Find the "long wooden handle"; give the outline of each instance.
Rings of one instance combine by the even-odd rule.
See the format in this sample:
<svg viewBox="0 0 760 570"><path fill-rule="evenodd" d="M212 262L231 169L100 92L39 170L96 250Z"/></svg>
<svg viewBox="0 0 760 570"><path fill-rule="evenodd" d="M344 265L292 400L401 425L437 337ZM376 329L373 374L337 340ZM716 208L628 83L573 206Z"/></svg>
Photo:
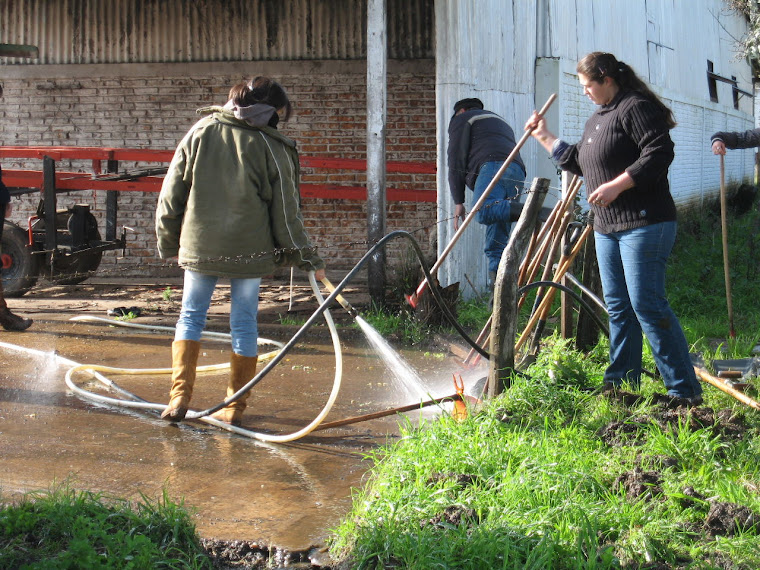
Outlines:
<svg viewBox="0 0 760 570"><path fill-rule="evenodd" d="M532 128L524 132L524 133L489 184L457 230L437 260L430 269L430 273L434 276L463 233L485 201L505 171L517 156L519 151L528 139L534 129ZM407 297L408 302L414 306L416 305L417 297L423 293L427 285L427 280L425 277L416 290L414 295ZM556 93L553 93L538 113L539 118L543 117L557 97Z"/></svg>

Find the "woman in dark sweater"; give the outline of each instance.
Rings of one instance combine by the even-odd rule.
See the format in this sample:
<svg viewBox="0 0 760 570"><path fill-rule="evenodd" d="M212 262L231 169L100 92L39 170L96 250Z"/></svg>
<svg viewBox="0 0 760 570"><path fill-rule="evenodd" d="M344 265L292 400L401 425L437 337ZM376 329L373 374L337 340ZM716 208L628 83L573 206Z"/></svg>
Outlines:
<svg viewBox="0 0 760 570"><path fill-rule="evenodd" d="M624 380L636 386L640 381L643 342L642 330L646 335L669 395L685 399L688 405L700 405L702 390L690 360L688 345L682 329L665 296L665 268L676 236L676 208L669 189L668 168L674 156L669 130L676 125L671 110L654 94L629 66L608 53L594 52L584 57L577 66L578 77L585 94L599 107L586 123L582 140L575 144L567 144L548 131L545 122L534 114L526 126L562 169L584 177L594 225L597 257L610 323L610 363L604 375L605 384L618 387Z"/></svg>

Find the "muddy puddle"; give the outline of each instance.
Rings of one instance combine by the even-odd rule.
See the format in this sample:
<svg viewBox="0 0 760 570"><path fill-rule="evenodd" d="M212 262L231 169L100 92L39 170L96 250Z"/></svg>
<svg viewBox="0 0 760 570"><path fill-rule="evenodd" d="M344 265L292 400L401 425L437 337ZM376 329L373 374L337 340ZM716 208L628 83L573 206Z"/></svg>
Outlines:
<svg viewBox="0 0 760 570"><path fill-rule="evenodd" d="M34 349L45 354L31 354L0 347L0 490L5 497L67 481L74 487L132 498L160 498L163 489L195 510L194 518L201 537L229 540L256 541L286 549L303 550L321 543L350 507L352 488L360 486L370 464L365 454L399 437L399 415L315 432L289 444L265 444L194 421L174 426L159 419L157 412L124 409L83 399L66 388L64 376L68 368L59 359L129 368L169 368L171 334L112 327L106 324L73 322L65 310L34 315L36 324L26 333L0 333L0 341ZM323 407L333 386L335 359L329 337L322 331L310 335L253 389L242 425L247 429L276 434L293 433L308 424ZM387 368L358 331L342 336L344 367L342 387L327 422L417 402L391 378ZM451 372L457 368L449 355L431 350L402 353L435 398L454 393ZM113 381L147 401L165 403L170 377L156 374L138 376L107 374ZM214 372L198 377L191 406L201 410L218 403L224 394L227 372ZM228 341L204 341L199 364L215 364L228 361ZM440 407L403 414L413 422L442 413ZM275 327L262 327L261 335L284 343L290 338ZM482 373L473 372L464 380L472 385ZM96 385L81 376L77 384L87 387ZM133 321L150 324L150 318Z"/></svg>

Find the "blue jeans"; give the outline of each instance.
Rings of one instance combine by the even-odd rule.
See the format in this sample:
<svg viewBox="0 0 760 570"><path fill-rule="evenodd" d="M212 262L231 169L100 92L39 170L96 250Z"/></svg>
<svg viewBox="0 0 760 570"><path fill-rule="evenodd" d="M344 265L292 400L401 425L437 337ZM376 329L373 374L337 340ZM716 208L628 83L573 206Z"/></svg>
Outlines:
<svg viewBox="0 0 760 570"><path fill-rule="evenodd" d="M488 270L497 272L502 253L508 242L511 228L511 206L518 193L522 189L526 174L520 165L512 162L492 190L476 215L476 220L481 224L486 225L486 237L484 251L488 260ZM495 161L483 164L479 170L473 191L473 205L478 201L502 165L504 161Z"/></svg>
<svg viewBox="0 0 760 570"><path fill-rule="evenodd" d="M250 357L257 356L257 343L258 337L257 318L260 278L232 278L231 283L231 298L230 325L233 351L238 355ZM176 326L174 340L200 340L206 321L206 317L218 277L187 270L185 270L181 313Z"/></svg>
<svg viewBox="0 0 760 570"><path fill-rule="evenodd" d="M677 222L664 222L630 230L607 234L595 233L597 259L605 298L609 314L610 344L610 364L604 375L604 381L617 385L625 380L637 385L640 381L643 342L642 330L650 343L655 360L670 396L691 397L701 394L702 388L696 377L690 358L688 344L681 327L665 296L666 263L675 241Z"/></svg>

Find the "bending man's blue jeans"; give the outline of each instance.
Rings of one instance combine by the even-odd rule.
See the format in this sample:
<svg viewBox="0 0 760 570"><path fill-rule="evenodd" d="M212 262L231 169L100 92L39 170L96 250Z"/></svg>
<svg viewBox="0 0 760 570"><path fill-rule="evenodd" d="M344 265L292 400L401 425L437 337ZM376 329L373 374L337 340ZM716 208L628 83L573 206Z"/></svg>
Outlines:
<svg viewBox="0 0 760 570"><path fill-rule="evenodd" d="M522 189L526 174L519 164L512 163L505 171L492 190L476 215L476 220L481 224L486 225L486 237L484 251L488 260L489 271L497 272L502 253L508 242L511 228L511 206L518 193ZM481 196L503 164L503 162L494 161L483 164L479 170L475 185L472 204L477 203Z"/></svg>
<svg viewBox="0 0 760 570"><path fill-rule="evenodd" d="M230 325L233 351L238 355L250 357L257 356L257 343L258 337L257 318L260 278L232 278L231 283L231 298ZM187 270L185 269L182 307L175 331L175 340L192 340L199 341L205 326L207 314L218 277Z"/></svg>
<svg viewBox="0 0 760 570"><path fill-rule="evenodd" d="M688 344L682 329L665 296L665 283L666 263L675 241L677 222L666 222L609 234L595 233L597 259L605 298L609 314L610 344L610 364L604 375L604 381L617 385L625 380L637 385L640 381L643 342L642 329L650 344L657 365L670 396L691 397L701 394L702 390L691 363Z"/></svg>

